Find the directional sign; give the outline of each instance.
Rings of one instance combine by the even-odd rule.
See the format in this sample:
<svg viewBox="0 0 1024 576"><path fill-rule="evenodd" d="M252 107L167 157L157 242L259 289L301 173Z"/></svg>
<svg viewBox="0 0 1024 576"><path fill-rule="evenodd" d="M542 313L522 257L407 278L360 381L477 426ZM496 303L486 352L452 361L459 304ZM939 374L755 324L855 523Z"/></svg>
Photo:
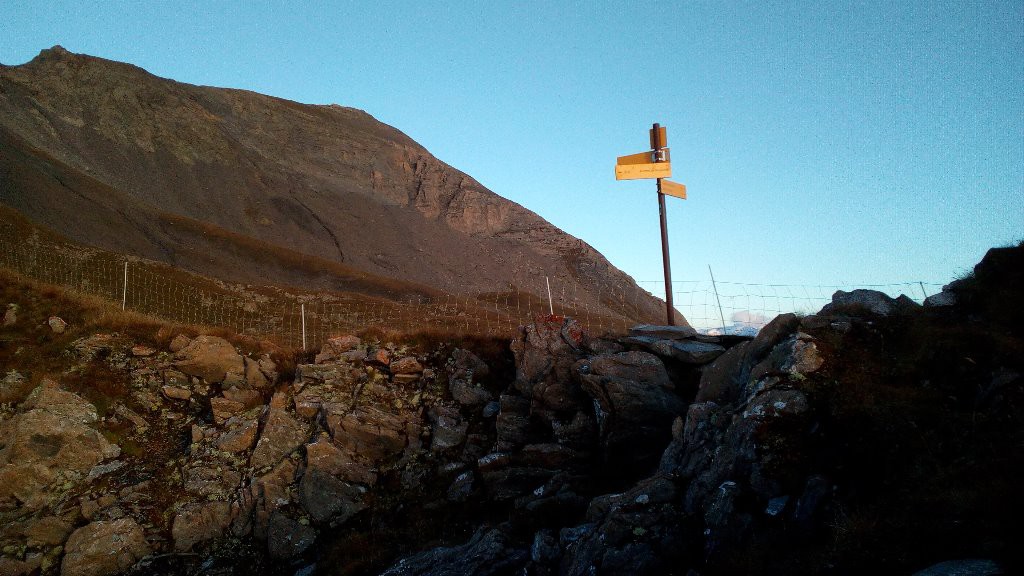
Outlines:
<svg viewBox="0 0 1024 576"><path fill-rule="evenodd" d="M682 199L686 199L686 185L666 180L662 180L660 191L663 194L676 197Z"/></svg>
<svg viewBox="0 0 1024 576"><path fill-rule="evenodd" d="M615 167L616 180L647 179L666 178L672 176L671 167L671 163L665 162L660 163L633 164L621 165Z"/></svg>
<svg viewBox="0 0 1024 576"><path fill-rule="evenodd" d="M653 159L653 155L651 151L648 151L640 153L624 156L617 157L617 165L624 165L647 164L652 163Z"/></svg>

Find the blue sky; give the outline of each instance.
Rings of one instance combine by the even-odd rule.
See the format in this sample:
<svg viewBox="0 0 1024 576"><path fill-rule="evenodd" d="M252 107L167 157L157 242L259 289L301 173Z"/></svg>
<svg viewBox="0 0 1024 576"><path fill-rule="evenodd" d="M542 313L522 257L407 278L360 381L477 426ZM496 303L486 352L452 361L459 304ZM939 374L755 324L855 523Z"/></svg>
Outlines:
<svg viewBox="0 0 1024 576"><path fill-rule="evenodd" d="M668 126L675 180L687 184L689 200L667 199L674 280L707 279L709 264L718 279L757 283L866 284L913 281L945 282L977 263L988 247L1024 240L1024 2L486 2L295 3L279 2L50 2L2 0L0 63L21 64L56 43L70 50L133 63L159 75L190 83L243 88L308 103L335 103L360 108L409 134L440 158L589 243L638 280L662 279L657 204L653 181L616 182L612 171L616 156L644 151L651 122Z"/></svg>

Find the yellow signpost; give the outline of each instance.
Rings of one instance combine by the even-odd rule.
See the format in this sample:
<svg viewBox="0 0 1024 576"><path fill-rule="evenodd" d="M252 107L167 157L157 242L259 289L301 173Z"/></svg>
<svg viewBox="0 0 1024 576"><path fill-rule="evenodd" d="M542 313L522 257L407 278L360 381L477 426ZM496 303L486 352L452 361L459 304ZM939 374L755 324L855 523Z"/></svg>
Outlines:
<svg viewBox="0 0 1024 576"><path fill-rule="evenodd" d="M666 180L661 180L661 194L668 195L682 199L686 199L686 185Z"/></svg>
<svg viewBox="0 0 1024 576"><path fill-rule="evenodd" d="M664 198L667 195L683 199L687 198L685 185L665 180L672 175L669 150L667 146L667 128L655 123L649 132L651 151L618 157L615 168L616 180L649 179L656 179L659 205L664 273L666 288L666 312L668 325L674 325L674 313L665 202Z"/></svg>
<svg viewBox="0 0 1024 576"><path fill-rule="evenodd" d="M671 177L671 163L655 163L635 164L617 165L615 169L616 180L664 178Z"/></svg>

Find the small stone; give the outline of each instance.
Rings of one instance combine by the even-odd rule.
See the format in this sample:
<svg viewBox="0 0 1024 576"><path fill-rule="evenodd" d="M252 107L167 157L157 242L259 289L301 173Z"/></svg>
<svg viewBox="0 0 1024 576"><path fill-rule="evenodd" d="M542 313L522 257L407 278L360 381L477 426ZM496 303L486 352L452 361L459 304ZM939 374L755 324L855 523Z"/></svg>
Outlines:
<svg viewBox="0 0 1024 576"><path fill-rule="evenodd" d="M221 425L233 416L244 411L246 407L242 404L222 397L215 397L210 400L215 423Z"/></svg>
<svg viewBox="0 0 1024 576"><path fill-rule="evenodd" d="M365 360L367 355L365 350L358 349L346 352L339 355L338 359L347 362L360 362Z"/></svg>
<svg viewBox="0 0 1024 576"><path fill-rule="evenodd" d="M7 306L3 319L3 326L10 326L14 325L17 321L17 313L19 308L17 304L9 303Z"/></svg>
<svg viewBox="0 0 1024 576"><path fill-rule="evenodd" d="M191 439L193 444L197 444L203 440L205 436L203 430L199 425L193 424L191 427Z"/></svg>
<svg viewBox="0 0 1024 576"><path fill-rule="evenodd" d="M25 530L24 535L27 539L27 545L31 547L63 545L72 530L72 526L59 517L53 516L48 516L40 519L33 523Z"/></svg>
<svg viewBox="0 0 1024 576"><path fill-rule="evenodd" d="M181 350L187 347L191 342L191 338L183 334L176 335L172 340L169 346L169 350L173 353L179 352Z"/></svg>
<svg viewBox="0 0 1024 576"><path fill-rule="evenodd" d="M390 365L391 356L387 349L381 348L377 348L372 353L367 356L367 361L373 363L386 366Z"/></svg>
<svg viewBox="0 0 1024 576"><path fill-rule="evenodd" d="M464 502L472 495L474 480L474 476L472 472L467 471L459 475L448 488L447 493L447 499L452 502Z"/></svg>
<svg viewBox="0 0 1024 576"><path fill-rule="evenodd" d="M423 366L419 363L415 357L407 356L391 362L389 368L393 375L408 374L420 374L423 370Z"/></svg>
<svg viewBox="0 0 1024 576"><path fill-rule="evenodd" d="M407 385L415 382L420 379L420 374L399 374L392 377L393 382L403 385Z"/></svg>
<svg viewBox="0 0 1024 576"><path fill-rule="evenodd" d="M153 355L156 351L155 349L142 345L136 345L131 348L131 354L136 357L148 357Z"/></svg>
<svg viewBox="0 0 1024 576"><path fill-rule="evenodd" d="M52 332L58 334L63 333L66 329L68 325L66 321L59 317L55 316L51 316L47 322Z"/></svg>
<svg viewBox="0 0 1024 576"><path fill-rule="evenodd" d="M485 418L491 418L497 415L500 411L500 403L496 401L492 401L487 403L484 407L482 411L482 416Z"/></svg>
<svg viewBox="0 0 1024 576"><path fill-rule="evenodd" d="M770 499L766 508L765 513L766 514L773 517L778 516L785 508L789 500L789 495L784 495Z"/></svg>
<svg viewBox="0 0 1024 576"><path fill-rule="evenodd" d="M93 518L100 508L96 501L86 497L83 497L80 501L80 510L83 517L88 520Z"/></svg>
<svg viewBox="0 0 1024 576"><path fill-rule="evenodd" d="M229 400L236 402L242 405L247 409L262 404L262 398L259 392L251 389L231 388L222 391L223 396Z"/></svg>
<svg viewBox="0 0 1024 576"><path fill-rule="evenodd" d="M161 388L161 392L166 398L174 400L189 400L191 397L191 392L187 389L175 386L168 386L166 385Z"/></svg>
<svg viewBox="0 0 1024 576"><path fill-rule="evenodd" d="M220 438L217 443L218 448L226 452L234 453L243 452L252 448L255 442L258 429L258 423L255 419L223 434Z"/></svg>

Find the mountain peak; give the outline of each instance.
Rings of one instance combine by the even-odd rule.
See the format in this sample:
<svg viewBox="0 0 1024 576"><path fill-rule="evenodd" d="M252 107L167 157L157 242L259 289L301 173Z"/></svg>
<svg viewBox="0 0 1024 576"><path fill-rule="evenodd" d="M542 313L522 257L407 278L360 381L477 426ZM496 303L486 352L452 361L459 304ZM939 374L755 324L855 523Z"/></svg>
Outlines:
<svg viewBox="0 0 1024 576"><path fill-rule="evenodd" d="M37 57L33 61L63 60L75 56L75 54L69 51L62 46L58 44L50 48L41 50Z"/></svg>

